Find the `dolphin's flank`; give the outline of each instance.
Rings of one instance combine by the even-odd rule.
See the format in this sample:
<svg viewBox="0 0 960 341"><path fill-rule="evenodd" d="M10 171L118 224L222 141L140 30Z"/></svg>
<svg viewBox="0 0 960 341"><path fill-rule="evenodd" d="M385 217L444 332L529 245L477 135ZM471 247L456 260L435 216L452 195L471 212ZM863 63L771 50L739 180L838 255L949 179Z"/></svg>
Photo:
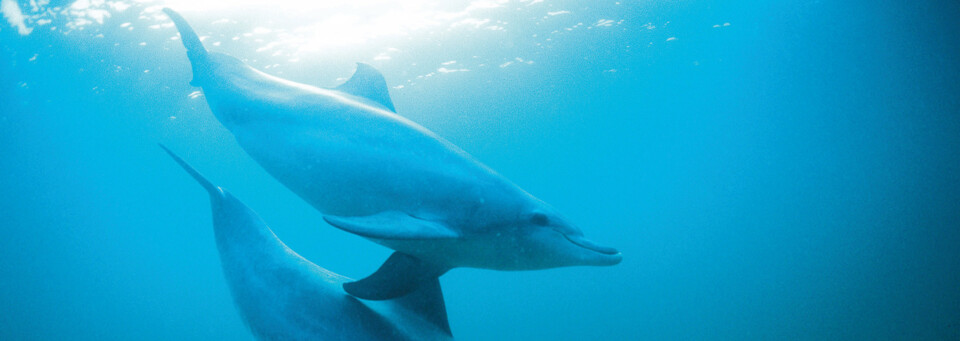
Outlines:
<svg viewBox="0 0 960 341"><path fill-rule="evenodd" d="M582 231L551 206L524 191L448 141L396 113L383 75L371 66L360 63L352 78L334 90L293 82L263 73L228 55L206 51L188 24L172 10L166 9L180 31L193 69L193 84L201 87L212 113L232 133L241 147L274 177L325 215L326 222L397 251L372 277L344 286L348 292L364 299L387 299L404 295L455 267L470 267L503 270L527 270L580 265L612 265L621 262L620 252L587 240Z"/></svg>
<svg viewBox="0 0 960 341"><path fill-rule="evenodd" d="M421 285L411 294L402 298L383 302L361 302L346 294L340 286L349 279L318 266L289 249L260 218L257 214L225 190L214 185L170 150L160 146L207 191L211 199L214 233L224 275L241 317L258 340L451 340L451 336L441 289L436 278Z"/></svg>

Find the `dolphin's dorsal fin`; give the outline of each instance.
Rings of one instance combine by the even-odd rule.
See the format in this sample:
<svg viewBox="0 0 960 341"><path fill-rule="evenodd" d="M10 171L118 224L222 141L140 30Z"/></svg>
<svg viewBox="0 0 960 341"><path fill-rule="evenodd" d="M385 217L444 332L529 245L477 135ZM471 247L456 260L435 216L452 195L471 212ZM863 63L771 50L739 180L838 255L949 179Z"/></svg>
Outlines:
<svg viewBox="0 0 960 341"><path fill-rule="evenodd" d="M335 227L367 238L395 240L449 239L459 237L457 233L438 222L420 219L398 211L386 211L374 215L353 217L346 217L327 215L323 216L324 220Z"/></svg>
<svg viewBox="0 0 960 341"><path fill-rule="evenodd" d="M397 304L422 317L427 321L435 325L448 334L452 336L447 316L444 299L438 277L433 277L422 282L417 290L405 296L395 299Z"/></svg>
<svg viewBox="0 0 960 341"><path fill-rule="evenodd" d="M396 112L388 91L387 85L384 76L371 65L364 63L357 63L357 69L351 78L344 83L334 89L356 96L362 97L381 105L392 112Z"/></svg>
<svg viewBox="0 0 960 341"><path fill-rule="evenodd" d="M385 300L399 298L419 291L430 284L449 269L448 267L425 262L416 257L400 252L394 252L375 273L358 281L345 283L343 287L346 292L356 297L369 300ZM436 290L439 295L439 284ZM439 300L442 302L442 295ZM445 322L445 312L443 316Z"/></svg>

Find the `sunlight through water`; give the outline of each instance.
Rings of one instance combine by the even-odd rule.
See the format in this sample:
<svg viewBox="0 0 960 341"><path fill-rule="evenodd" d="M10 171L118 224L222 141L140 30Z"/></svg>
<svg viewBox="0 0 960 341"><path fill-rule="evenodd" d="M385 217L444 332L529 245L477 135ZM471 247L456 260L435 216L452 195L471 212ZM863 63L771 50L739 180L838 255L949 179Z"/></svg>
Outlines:
<svg viewBox="0 0 960 341"><path fill-rule="evenodd" d="M291 71L289 65L307 61L314 63L348 60L371 62L380 67L386 64L405 65L409 68L402 77L391 78L391 87L399 89L436 76L459 74L488 67L497 69L527 67L536 63L539 57L530 53L518 54L516 49L524 46L539 50L547 49L564 36L573 37L591 30L612 32L626 29L616 9L621 3L616 3L603 14L586 5L556 1L524 0L421 0L399 1L380 0L326 1L282 0L271 1L251 0L224 1L184 0L78 0L71 2L33 0L25 5L14 0L2 0L1 10L7 23L0 28L11 27L23 37L38 31L113 40L129 34L137 36L139 48L172 48L153 39L179 40L179 35L161 8L172 8L187 17L206 46L224 52L233 52L256 67L280 75ZM576 18L575 13L589 13L591 22ZM621 41L622 48L629 50L632 42ZM455 65L442 64L455 58L460 60ZM667 23L650 23L648 29Z"/></svg>

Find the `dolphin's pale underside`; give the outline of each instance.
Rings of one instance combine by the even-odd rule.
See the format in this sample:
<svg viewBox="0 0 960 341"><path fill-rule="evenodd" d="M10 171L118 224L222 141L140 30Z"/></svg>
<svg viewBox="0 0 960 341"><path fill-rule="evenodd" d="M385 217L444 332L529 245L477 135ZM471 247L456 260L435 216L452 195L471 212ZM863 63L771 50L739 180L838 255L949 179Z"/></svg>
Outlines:
<svg viewBox="0 0 960 341"><path fill-rule="evenodd" d="M364 299L388 299L404 295L455 267L471 267L502 270L526 270L578 265L612 265L621 262L620 252L591 242L557 210L523 190L449 142L413 122L396 114L383 76L371 66L360 63L352 78L335 89L320 88L267 75L228 55L207 51L187 22L173 10L165 9L179 30L194 72L191 84L201 87L212 112L232 133L242 148L273 176L325 215L326 222L397 251L371 277L344 285L347 292Z"/></svg>

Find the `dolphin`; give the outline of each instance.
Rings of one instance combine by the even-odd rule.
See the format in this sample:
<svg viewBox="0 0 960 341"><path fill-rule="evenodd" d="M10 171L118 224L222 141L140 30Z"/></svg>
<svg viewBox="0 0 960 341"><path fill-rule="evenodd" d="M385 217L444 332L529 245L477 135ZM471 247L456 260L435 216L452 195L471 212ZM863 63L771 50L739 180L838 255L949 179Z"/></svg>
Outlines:
<svg viewBox="0 0 960 341"><path fill-rule="evenodd" d="M616 249L597 244L585 238L583 232L547 203L537 199L451 143L396 113L383 76L370 65L359 63L353 76L339 87L328 89L294 82L264 73L229 55L207 51L185 19L171 9L164 9L179 31L193 69L192 85L200 87L213 114L232 134L243 149L269 173L319 211L330 225L366 238L396 251L372 276L343 285L347 292L362 299L379 300L400 297L457 266L502 270L528 270L581 265L615 265L623 258Z"/></svg>
<svg viewBox="0 0 960 341"><path fill-rule="evenodd" d="M341 285L350 279L316 265L287 247L260 218L256 213L224 189L212 184L173 152L161 145L163 149L209 193L212 209L214 234L223 270L235 303L244 322L258 340L452 340L441 290L438 280L427 282L411 294L394 300L363 302L344 292Z"/></svg>

